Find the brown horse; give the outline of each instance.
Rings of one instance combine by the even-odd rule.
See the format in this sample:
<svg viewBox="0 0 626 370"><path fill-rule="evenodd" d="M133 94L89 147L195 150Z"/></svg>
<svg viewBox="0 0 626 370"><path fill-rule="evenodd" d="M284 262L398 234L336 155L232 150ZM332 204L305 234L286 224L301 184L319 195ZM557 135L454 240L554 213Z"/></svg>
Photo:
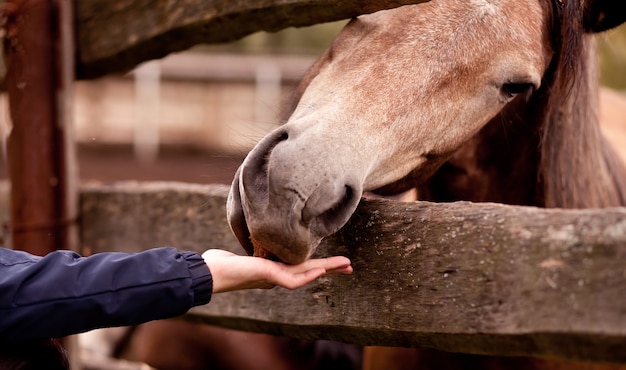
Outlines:
<svg viewBox="0 0 626 370"><path fill-rule="evenodd" d="M323 238L339 230L351 216L365 191L391 195L417 186L419 198L438 201L465 200L566 208L619 206L626 204L626 172L599 130L597 113L598 83L592 33L603 31L626 21L626 14L611 0L499 0L433 0L428 3L379 12L352 20L304 78L291 114L285 125L266 136L249 154L235 175L228 203L229 222L237 238L249 253L272 256L293 264L308 259ZM394 368L383 359L400 357L403 369L412 364L426 369L461 368L478 369L546 367L583 369L593 365L533 359L496 359L482 356L445 354L435 351L387 350L389 357L366 353L371 368Z"/></svg>

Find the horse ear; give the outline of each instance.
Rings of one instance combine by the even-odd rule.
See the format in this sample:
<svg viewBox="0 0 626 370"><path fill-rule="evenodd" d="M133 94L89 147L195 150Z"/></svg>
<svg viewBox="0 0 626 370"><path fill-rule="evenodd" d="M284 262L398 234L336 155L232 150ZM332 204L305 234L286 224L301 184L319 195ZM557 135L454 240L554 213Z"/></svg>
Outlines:
<svg viewBox="0 0 626 370"><path fill-rule="evenodd" d="M586 32L601 32L618 26L626 21L626 12L622 9L624 4L622 1L616 0L590 0L584 2L584 12L583 25Z"/></svg>

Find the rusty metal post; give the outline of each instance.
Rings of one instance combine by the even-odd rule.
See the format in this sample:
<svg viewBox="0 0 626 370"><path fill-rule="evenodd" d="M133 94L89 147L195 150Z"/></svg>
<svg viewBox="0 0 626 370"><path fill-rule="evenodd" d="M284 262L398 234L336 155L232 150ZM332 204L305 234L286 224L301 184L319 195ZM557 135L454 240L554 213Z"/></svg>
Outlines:
<svg viewBox="0 0 626 370"><path fill-rule="evenodd" d="M71 12L71 0L8 0L3 4L5 17L5 34L4 47L7 70L6 82L12 126L7 148L9 175L11 186L11 247L42 255L56 249L77 249L77 218L77 176L71 117L72 87L74 68L74 60Z"/></svg>

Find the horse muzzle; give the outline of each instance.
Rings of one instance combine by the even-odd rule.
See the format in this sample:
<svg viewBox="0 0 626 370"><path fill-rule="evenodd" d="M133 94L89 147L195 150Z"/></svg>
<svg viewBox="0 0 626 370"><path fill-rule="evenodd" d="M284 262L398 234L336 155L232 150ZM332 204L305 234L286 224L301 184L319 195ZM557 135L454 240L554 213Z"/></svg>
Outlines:
<svg viewBox="0 0 626 370"><path fill-rule="evenodd" d="M337 161L321 156L319 152L304 149L314 147L304 142L313 139L305 136L292 135L286 125L268 135L250 152L236 173L227 202L227 216L231 229L248 254L262 256L273 255L287 263L299 263L309 258L323 239L339 230L348 220L358 205L362 192L362 184Z"/></svg>

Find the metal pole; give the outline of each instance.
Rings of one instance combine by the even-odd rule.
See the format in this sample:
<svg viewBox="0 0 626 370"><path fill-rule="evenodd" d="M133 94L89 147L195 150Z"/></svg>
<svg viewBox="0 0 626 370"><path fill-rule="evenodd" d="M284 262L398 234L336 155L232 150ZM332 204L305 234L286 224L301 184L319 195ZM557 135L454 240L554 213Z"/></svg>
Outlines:
<svg viewBox="0 0 626 370"><path fill-rule="evenodd" d="M8 141L7 152L11 193L10 221L11 247L42 255L57 249L77 249L77 243L77 172L71 120L72 85L74 69L74 59L70 0L7 0L4 5L5 21L5 34L4 47L7 70L6 82L12 127Z"/></svg>

